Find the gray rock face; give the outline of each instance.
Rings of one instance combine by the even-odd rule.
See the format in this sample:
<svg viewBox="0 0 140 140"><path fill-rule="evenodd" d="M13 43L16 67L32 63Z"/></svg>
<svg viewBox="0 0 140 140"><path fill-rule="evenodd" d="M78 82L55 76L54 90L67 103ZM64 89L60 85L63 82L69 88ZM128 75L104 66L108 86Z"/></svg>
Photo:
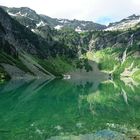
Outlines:
<svg viewBox="0 0 140 140"><path fill-rule="evenodd" d="M132 14L134 15L132 15L117 22L111 23L109 25L105 30L126 30L130 28L134 28L136 25L137 27L140 22L140 16L138 15Z"/></svg>
<svg viewBox="0 0 140 140"><path fill-rule="evenodd" d="M23 36L27 33L29 33L28 31L24 30L24 27L20 25L20 24L15 21L9 16L1 9L0 10L0 14L1 20L0 18L0 23L3 28L5 32L4 36L2 36L3 41L7 41L9 44L13 46L13 48L17 51L21 51L19 50L23 49L27 51L30 51L31 53L36 54L36 50L34 45L33 44L29 42L28 37ZM30 50L28 49L29 47L30 49Z"/></svg>
<svg viewBox="0 0 140 140"><path fill-rule="evenodd" d="M118 22L110 23L108 27L114 26L118 24L121 24L123 22L128 22L132 20L138 20L140 17L139 15L136 15L134 14L130 16L126 18L125 18Z"/></svg>

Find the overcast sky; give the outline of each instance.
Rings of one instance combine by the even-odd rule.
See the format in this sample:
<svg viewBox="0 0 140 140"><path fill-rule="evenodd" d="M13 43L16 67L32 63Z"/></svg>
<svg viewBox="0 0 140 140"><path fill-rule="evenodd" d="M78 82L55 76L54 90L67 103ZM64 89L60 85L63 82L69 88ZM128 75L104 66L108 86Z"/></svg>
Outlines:
<svg viewBox="0 0 140 140"><path fill-rule="evenodd" d="M140 16L140 0L0 0L0 5L2 5L12 7L29 7L33 9L38 13L40 14L44 14L52 17L61 18L75 19L86 20L92 20L92 21L104 24L109 24L107 23L117 21L119 20L133 14L139 14Z"/></svg>

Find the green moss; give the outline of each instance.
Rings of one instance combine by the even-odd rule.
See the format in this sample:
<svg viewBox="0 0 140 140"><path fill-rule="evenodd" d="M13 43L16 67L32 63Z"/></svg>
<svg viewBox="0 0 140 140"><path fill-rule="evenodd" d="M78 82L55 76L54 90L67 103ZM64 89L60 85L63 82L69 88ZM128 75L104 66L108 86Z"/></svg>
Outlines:
<svg viewBox="0 0 140 140"><path fill-rule="evenodd" d="M124 72L125 68L130 68L130 66L132 71L135 68L140 68L140 61L139 57L135 54L138 50L139 48L139 46L135 44L130 48L128 49L127 53L127 57L124 63L122 65L121 62L121 57L123 53L125 50L125 48L109 48L103 49L93 53L93 60L95 59L98 63L99 69L101 70L108 71L112 71L113 73L114 78L120 77L120 74ZM136 78L139 76L134 76L139 74L137 73L135 74L134 74L133 78L138 80L140 78Z"/></svg>
<svg viewBox="0 0 140 140"><path fill-rule="evenodd" d="M124 72L125 68L130 68L131 66L131 70L137 67L139 68L140 66L140 62L139 58L136 58L132 56L128 56L126 60L123 64L118 66L118 68L114 71L114 75L116 76L120 76L121 73ZM133 65L132 66L132 64L133 64Z"/></svg>
<svg viewBox="0 0 140 140"><path fill-rule="evenodd" d="M93 55L95 55L95 59L96 59L100 60L98 61L99 65L99 69L101 70L112 71L113 70L115 66L119 65L120 62L119 61L117 58L118 56L118 50L117 49L115 50L111 48L106 48L108 49L105 49L98 51Z"/></svg>
<svg viewBox="0 0 140 140"><path fill-rule="evenodd" d="M140 81L140 70L137 71L132 75L133 79L137 80L135 81Z"/></svg>
<svg viewBox="0 0 140 140"><path fill-rule="evenodd" d="M110 71L114 69L114 68L118 63L116 60L108 56L103 58L102 58L99 63L99 69L102 70L106 70Z"/></svg>

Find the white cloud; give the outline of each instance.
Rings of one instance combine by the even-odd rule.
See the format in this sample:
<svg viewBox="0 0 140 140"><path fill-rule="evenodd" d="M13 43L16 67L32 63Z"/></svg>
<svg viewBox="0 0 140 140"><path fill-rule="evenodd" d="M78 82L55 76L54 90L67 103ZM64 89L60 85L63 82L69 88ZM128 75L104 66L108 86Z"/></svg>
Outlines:
<svg viewBox="0 0 140 140"><path fill-rule="evenodd" d="M39 13L48 15L48 16L60 18L79 19L84 20L101 21L102 23L104 22L103 19L111 19L116 20L116 21L135 13L136 14L140 14L140 0L33 0L0 0L0 5L2 5L16 7L26 6L31 8L35 10Z"/></svg>
<svg viewBox="0 0 140 140"><path fill-rule="evenodd" d="M132 3L138 5L140 5L140 0L132 0Z"/></svg>

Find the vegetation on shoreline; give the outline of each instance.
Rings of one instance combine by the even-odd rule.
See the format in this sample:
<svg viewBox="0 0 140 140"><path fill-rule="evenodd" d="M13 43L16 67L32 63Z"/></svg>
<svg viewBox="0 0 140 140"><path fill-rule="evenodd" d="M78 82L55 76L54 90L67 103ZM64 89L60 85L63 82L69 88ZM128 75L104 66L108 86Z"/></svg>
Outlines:
<svg viewBox="0 0 140 140"><path fill-rule="evenodd" d="M140 60L138 55L137 57L138 46L134 46L133 49L131 48L128 50L126 59L122 64L122 55L125 50L126 49L120 48L107 48L100 50L99 50L95 52L90 52L91 54L91 56L87 55L88 59L95 61L98 63L98 66L100 70L114 75L112 76L115 78L120 78L121 74L127 70L132 74L127 76L129 76L134 79L137 80L139 80L139 77L138 79L140 72L139 73L140 65ZM139 69L137 70L136 70L133 74L133 69ZM89 52L88 53L89 55Z"/></svg>
<svg viewBox="0 0 140 140"><path fill-rule="evenodd" d="M2 66L0 66L0 83L4 83L3 82L10 79L10 76L7 74Z"/></svg>
<svg viewBox="0 0 140 140"><path fill-rule="evenodd" d="M132 76L135 80L140 82L140 70L139 70L135 72Z"/></svg>

